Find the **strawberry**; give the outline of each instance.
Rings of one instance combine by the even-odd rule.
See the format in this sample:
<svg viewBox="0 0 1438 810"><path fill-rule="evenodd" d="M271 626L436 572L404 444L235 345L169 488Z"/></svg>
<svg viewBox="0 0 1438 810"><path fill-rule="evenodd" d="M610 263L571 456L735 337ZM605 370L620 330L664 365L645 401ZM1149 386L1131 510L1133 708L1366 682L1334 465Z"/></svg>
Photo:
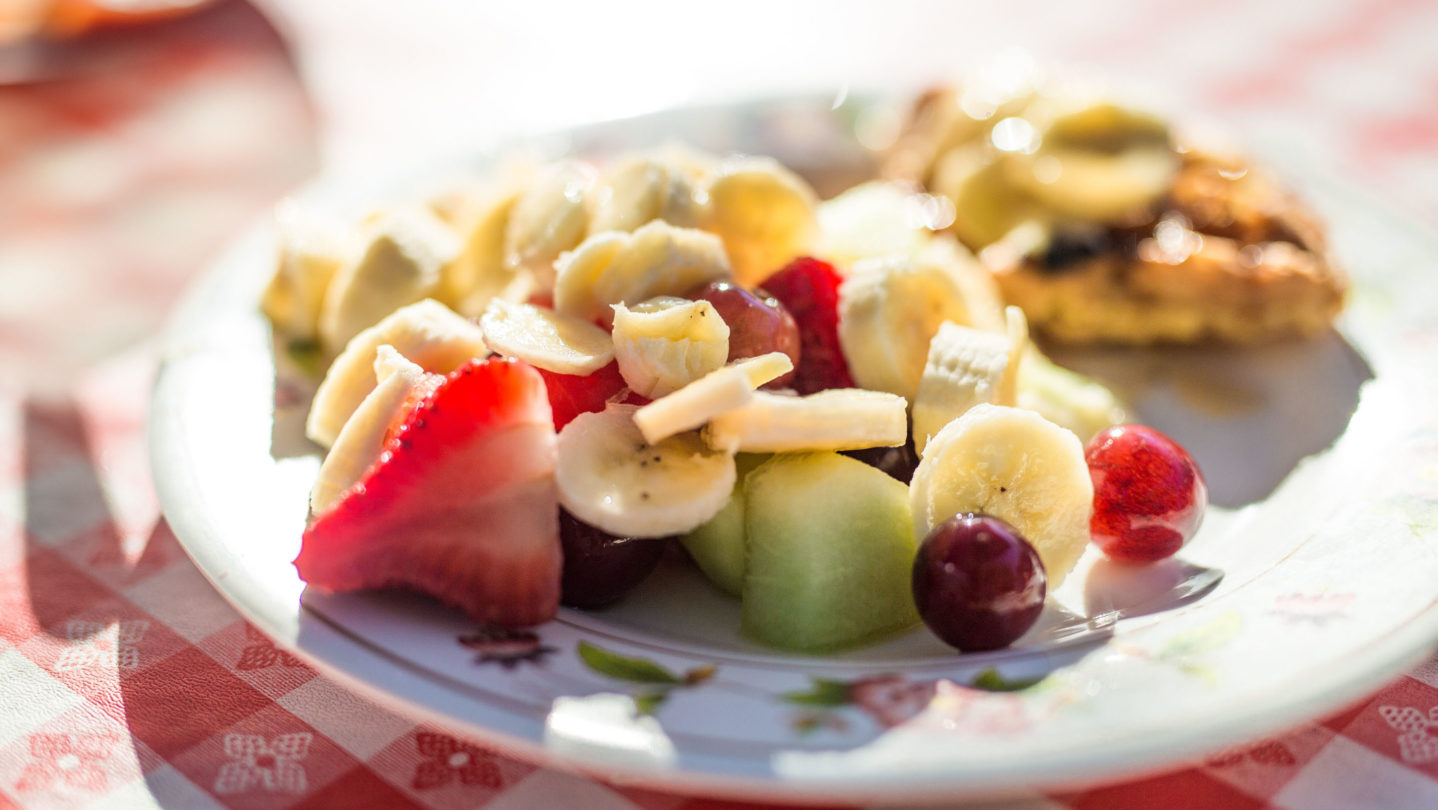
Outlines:
<svg viewBox="0 0 1438 810"><path fill-rule="evenodd" d="M557 611L562 563L554 472L555 434L543 379L535 369L519 361L493 358L471 361L448 375L432 394L414 408L378 460L343 498L313 518L305 532L295 564L302 579L322 591L339 592L371 588L402 587L420 590L462 610L481 624L512 628L532 626L551 619Z"/></svg>
<svg viewBox="0 0 1438 810"><path fill-rule="evenodd" d="M803 396L832 388L848 388L856 385L851 375L840 345L838 333L838 290L842 278L830 263L810 257L799 257L764 281L763 288L789 311L798 325L801 340L800 361L791 386Z"/></svg>
<svg viewBox="0 0 1438 810"><path fill-rule="evenodd" d="M547 387L548 397L553 413L554 429L558 431L574 418L582 413L602 411L610 399L624 391L626 384L619 372L617 362L613 362L592 373L582 376L538 370Z"/></svg>

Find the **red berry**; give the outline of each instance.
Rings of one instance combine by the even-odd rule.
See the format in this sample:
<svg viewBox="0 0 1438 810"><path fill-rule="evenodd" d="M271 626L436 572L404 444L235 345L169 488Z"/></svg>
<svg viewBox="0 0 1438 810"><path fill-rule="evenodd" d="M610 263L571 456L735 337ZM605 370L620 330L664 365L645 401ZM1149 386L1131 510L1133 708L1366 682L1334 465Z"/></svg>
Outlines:
<svg viewBox="0 0 1438 810"><path fill-rule="evenodd" d="M800 394L809 394L828 389L856 387L839 343L838 288L843 279L832 265L814 258L800 257L764 281L764 289L788 309L797 324L801 341L800 360L792 385Z"/></svg>
<svg viewBox="0 0 1438 810"><path fill-rule="evenodd" d="M553 415L553 423L556 431L560 430L571 420L582 413L602 411L611 398L625 390L626 384L619 372L617 362L611 363L588 375L563 374L537 369L544 381Z"/></svg>
<svg viewBox="0 0 1438 810"><path fill-rule="evenodd" d="M557 610L562 566L557 499L554 485L555 435L543 381L534 368L516 360L473 360L450 374L431 396L415 407L376 463L343 498L311 520L295 563L302 580L323 591L339 592L373 588L402 587L421 591L459 608L480 624L525 628L551 619Z"/></svg>
<svg viewBox="0 0 1438 810"><path fill-rule="evenodd" d="M1103 430L1090 441L1085 455L1094 487L1094 512L1091 522L1091 540L1111 559L1128 562L1145 562L1163 559L1177 552L1197 531L1207 505L1207 488L1197 464L1183 448L1164 434L1143 425L1120 425Z"/></svg>
<svg viewBox="0 0 1438 810"><path fill-rule="evenodd" d="M1046 591L1046 571L1035 549L1013 526L994 516L963 513L936 526L920 545L913 570L913 591L917 609L925 624L942 640L966 653L1007 647L1029 630L1037 621L1042 612Z"/></svg>
<svg viewBox="0 0 1438 810"><path fill-rule="evenodd" d="M780 302L767 294L752 292L727 281L719 281L706 284L688 293L687 297L694 300L705 300L712 304L730 330L728 361L781 351L788 355L797 369L801 361L801 337L794 318ZM770 382L767 386L777 388L789 386L795 372L790 372Z"/></svg>

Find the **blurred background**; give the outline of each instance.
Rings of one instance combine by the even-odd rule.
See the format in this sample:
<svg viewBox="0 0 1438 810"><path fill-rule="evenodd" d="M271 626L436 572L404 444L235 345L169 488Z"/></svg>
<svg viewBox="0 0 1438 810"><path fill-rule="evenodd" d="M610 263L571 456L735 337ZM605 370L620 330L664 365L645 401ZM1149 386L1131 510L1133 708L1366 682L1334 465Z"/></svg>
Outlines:
<svg viewBox="0 0 1438 810"><path fill-rule="evenodd" d="M437 0L0 0L0 363L8 383L33 391L61 389L73 372L152 336L187 283L235 234L289 191L322 176L373 172L400 161L462 154L515 134L672 105L798 90L836 94L845 88L903 93L1017 45L1042 58L1142 87L1164 103L1230 126L1241 142L1280 149L1350 181L1417 219L1438 225L1438 3L1422 0L1336 0L1259 4L1238 0L1065 3L852 2L602 3L467 3Z"/></svg>

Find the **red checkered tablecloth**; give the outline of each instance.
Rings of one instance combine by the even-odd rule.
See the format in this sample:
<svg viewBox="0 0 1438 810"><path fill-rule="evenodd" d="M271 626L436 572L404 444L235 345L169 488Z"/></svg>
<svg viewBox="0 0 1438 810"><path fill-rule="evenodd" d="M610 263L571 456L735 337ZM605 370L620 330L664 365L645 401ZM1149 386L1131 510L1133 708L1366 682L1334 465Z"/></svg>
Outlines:
<svg viewBox="0 0 1438 810"><path fill-rule="evenodd" d="M775 62L759 55L782 52L786 88L913 79L927 67L893 59L898 52L983 51L1011 41L1068 62L1145 79L1256 138L1284 143L1432 225L1438 216L1438 5L1408 0L1262 5L1233 2L978 7L954 4L738 6L707 22L666 16L665 5L487 8L454 25L455 3L314 2L265 4L286 40L252 7L230 1L193 17L99 39L47 56L48 79L0 87L0 617L0 808L141 807L716 808L740 805L609 785L508 759L460 737L389 712L312 671L244 622L201 577L161 518L149 478L143 428L154 359L148 343L187 281L250 219L318 171L357 171L397 147L443 152L507 132L691 98L696 87L734 95L774 88ZM1339 715L1143 780L1018 801L1033 807L1438 807L1438 661L1434 659ZM699 59L693 40L638 39L683 24L720 59ZM572 60L597 52L612 54L577 71ZM622 31L603 25L606 13L634 24ZM656 59L674 67L652 79Z"/></svg>

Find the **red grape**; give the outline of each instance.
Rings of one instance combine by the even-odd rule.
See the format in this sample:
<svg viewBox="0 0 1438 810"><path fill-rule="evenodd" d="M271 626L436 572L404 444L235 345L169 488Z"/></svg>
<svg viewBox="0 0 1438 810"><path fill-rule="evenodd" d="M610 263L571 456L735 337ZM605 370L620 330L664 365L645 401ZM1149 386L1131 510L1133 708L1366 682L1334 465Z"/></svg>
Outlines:
<svg viewBox="0 0 1438 810"><path fill-rule="evenodd" d="M1034 625L1042 612L1046 591L1046 572L1036 551L1014 527L997 517L969 513L953 517L933 529L920 545L913 569L912 585L916 606L923 621L940 639L964 652L998 649L1012 644Z"/></svg>
<svg viewBox="0 0 1438 810"><path fill-rule="evenodd" d="M1094 487L1094 512L1091 522L1091 540L1111 559L1127 562L1146 562L1167 558L1179 550L1197 531L1207 505L1206 483L1195 461L1180 445L1156 430L1142 425L1119 425L1100 432L1089 443L1085 455Z"/></svg>
<svg viewBox="0 0 1438 810"><path fill-rule="evenodd" d="M560 511L560 536L563 553L563 565L561 583L561 603L570 607L597 608L614 602L638 585L657 567L669 538L632 538L615 536L579 520L564 510Z"/></svg>
<svg viewBox="0 0 1438 810"><path fill-rule="evenodd" d="M893 447L878 447L855 450L843 451L842 454L854 458L878 469L904 484L909 484L920 461L911 437L904 445Z"/></svg>
<svg viewBox="0 0 1438 810"><path fill-rule="evenodd" d="M794 319L778 300L766 294L755 294L726 280L706 284L690 292L687 297L694 300L705 300L711 303L730 329L728 361L755 356L777 351L787 354L797 369L800 361L801 338ZM786 387L795 374L791 372L769 383L769 387Z"/></svg>

